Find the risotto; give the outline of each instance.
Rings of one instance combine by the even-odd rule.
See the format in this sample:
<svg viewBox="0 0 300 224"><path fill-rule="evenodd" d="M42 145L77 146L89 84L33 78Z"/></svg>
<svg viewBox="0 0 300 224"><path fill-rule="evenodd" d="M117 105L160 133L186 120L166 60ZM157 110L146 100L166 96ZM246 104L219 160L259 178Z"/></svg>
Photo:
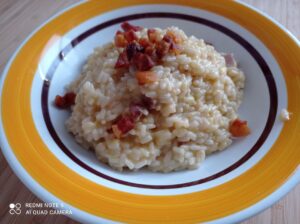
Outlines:
<svg viewBox="0 0 300 224"><path fill-rule="evenodd" d="M194 36L189 37L181 30L176 27L148 29L132 25L126 22L121 25L123 30L116 33L114 41L103 46L97 47L87 60L78 79L68 86L68 93L64 96L57 96L54 103L60 108L71 106L71 114L66 123L66 127L74 136L77 142L87 149L93 150L99 160L118 170L138 170L144 167L153 171L166 172L187 169L196 169L209 153L226 149L232 142L233 137L246 136L250 132L246 122L238 119L237 110L242 100L245 77L242 71L238 68L232 54L218 53L213 46Z"/></svg>

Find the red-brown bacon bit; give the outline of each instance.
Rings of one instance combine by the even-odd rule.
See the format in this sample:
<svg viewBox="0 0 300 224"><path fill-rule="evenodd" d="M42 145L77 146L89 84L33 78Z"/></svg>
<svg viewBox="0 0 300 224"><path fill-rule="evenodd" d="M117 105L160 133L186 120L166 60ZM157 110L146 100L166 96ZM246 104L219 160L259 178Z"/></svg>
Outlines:
<svg viewBox="0 0 300 224"><path fill-rule="evenodd" d="M126 48L126 51L129 62L138 52L143 52L144 50L144 48L135 42L128 44Z"/></svg>
<svg viewBox="0 0 300 224"><path fill-rule="evenodd" d="M223 56L225 60L226 66L229 67L235 67L237 66L237 62L236 62L232 53L227 53L229 54L224 54Z"/></svg>
<svg viewBox="0 0 300 224"><path fill-rule="evenodd" d="M183 40L179 35L172 31L168 30L162 39L158 30L152 29L148 29L147 34L147 38L138 38L135 32L141 30L142 27L132 25L125 21L121 26L124 31L125 32L119 31L116 33L115 42L115 46L124 48L123 52L121 52L115 66L116 69L122 68L123 69L127 69L131 66L133 66L137 69L136 76L139 84L142 85L150 83L157 81L157 74L148 70L160 62L160 59L169 53L177 55L182 51L181 44Z"/></svg>
<svg viewBox="0 0 300 224"><path fill-rule="evenodd" d="M119 54L119 56L115 65L115 68L128 68L130 65L127 55L127 54L124 50L123 52Z"/></svg>
<svg viewBox="0 0 300 224"><path fill-rule="evenodd" d="M134 31L132 30L130 30L124 33L124 35L125 39L129 42L128 43L134 42L132 41L138 40L138 38Z"/></svg>
<svg viewBox="0 0 300 224"><path fill-rule="evenodd" d="M129 109L129 113L131 117L135 120L137 120L141 117L142 113L142 108L138 105L131 105Z"/></svg>
<svg viewBox="0 0 300 224"><path fill-rule="evenodd" d="M63 96L58 95L55 97L55 101L54 102L56 107L60 108L61 109L69 108L71 106L75 104L75 102L76 94L72 92L69 92L67 93Z"/></svg>
<svg viewBox="0 0 300 224"><path fill-rule="evenodd" d="M151 57L149 55L142 53L137 53L133 58L133 65L140 71L146 71L151 69L155 64Z"/></svg>
<svg viewBox="0 0 300 224"><path fill-rule="evenodd" d="M122 133L120 129L119 129L117 124L112 125L112 128L111 129L113 133L115 136L115 137L120 138L121 138L123 134Z"/></svg>
<svg viewBox="0 0 300 224"><path fill-rule="evenodd" d="M158 30L152 29L148 29L147 33L149 41L153 43L160 41L160 37L157 31Z"/></svg>
<svg viewBox="0 0 300 224"><path fill-rule="evenodd" d="M124 136L126 134L131 130L134 128L134 120L130 119L130 117L121 117L116 124L112 125L112 130L115 136L115 137L120 138Z"/></svg>
<svg viewBox="0 0 300 224"><path fill-rule="evenodd" d="M151 44L148 39L144 38L140 38L138 41L138 42L142 47L147 48L148 46L152 46L152 42Z"/></svg>
<svg viewBox="0 0 300 224"><path fill-rule="evenodd" d="M158 31L154 29L148 29L147 34L148 38L138 38L135 32L141 30L142 27L132 25L125 21L121 26L124 32L118 31L115 38L115 43L117 47L124 47L127 54L127 59L123 51L120 55L115 67L118 68L127 68L131 65L135 66L138 70L142 71L146 71L151 69L159 60L167 54L170 53L177 55L182 51L181 44L183 40L179 35L169 29L162 38L162 40Z"/></svg>
<svg viewBox="0 0 300 224"><path fill-rule="evenodd" d="M65 104L66 104L64 99L65 98L59 95L58 94L55 98L55 102L54 102L57 107L60 108L65 108Z"/></svg>
<svg viewBox="0 0 300 224"><path fill-rule="evenodd" d="M174 43L179 44L181 44L183 41L181 37L172 31L170 30L169 29L166 33L167 36L171 37L171 39L172 39Z"/></svg>
<svg viewBox="0 0 300 224"><path fill-rule="evenodd" d="M141 100L141 105L149 111L154 109L155 107L153 99L144 95L142 95Z"/></svg>
<svg viewBox="0 0 300 224"><path fill-rule="evenodd" d="M168 31L166 35L164 35L163 40L164 41L171 45L169 46L168 51L175 54L176 55L178 55L182 50L179 44L176 43L180 43L182 42L181 38L177 37L176 36L175 34L169 31Z"/></svg>
<svg viewBox="0 0 300 224"><path fill-rule="evenodd" d="M137 71L135 77L136 75L137 82L138 80L139 85L149 84L157 81L158 77L157 79L157 74L155 72L151 71Z"/></svg>
<svg viewBox="0 0 300 224"><path fill-rule="evenodd" d="M143 28L139 26L135 26L127 22L125 22L121 24L122 29L126 32L126 31L130 31L130 30L134 31L138 31L143 29Z"/></svg>
<svg viewBox="0 0 300 224"><path fill-rule="evenodd" d="M136 120L137 121L141 116L142 114L141 110L143 109L139 106L137 105L131 105L128 112L122 115L121 115L116 119L115 124L112 125L112 130L114 134L117 138L121 138L131 130L134 128Z"/></svg>
<svg viewBox="0 0 300 224"><path fill-rule="evenodd" d="M120 31L117 31L117 32L114 39L115 45L118 47L127 47L125 46L129 43L128 42L125 38L124 33Z"/></svg>
<svg viewBox="0 0 300 224"><path fill-rule="evenodd" d="M239 119L236 119L231 122L229 127L229 131L232 135L234 137L242 137L246 136L250 134L250 129L247 124L247 121L243 121Z"/></svg>
<svg viewBox="0 0 300 224"><path fill-rule="evenodd" d="M119 138L124 137L124 135L134 128L136 122L141 118L143 109L144 110L152 111L155 107L153 100L149 97L142 95L140 101L138 102L132 103L129 107L128 111L124 113L117 118L113 124L111 129L115 136L115 137ZM149 72L151 71L146 71Z"/></svg>
<svg viewBox="0 0 300 224"><path fill-rule="evenodd" d="M156 63L158 62L158 56L154 45L149 45L151 46L146 47L144 51L144 53L151 57L152 61Z"/></svg>
<svg viewBox="0 0 300 224"><path fill-rule="evenodd" d="M172 43L170 48L170 52L176 55L178 55L182 52L182 48L181 45L180 45L173 43Z"/></svg>
<svg viewBox="0 0 300 224"><path fill-rule="evenodd" d="M167 42L164 40L161 41L156 44L156 53L158 57L158 58L162 58L164 56L169 52L171 44Z"/></svg>
<svg viewBox="0 0 300 224"><path fill-rule="evenodd" d="M127 133L134 128L134 119L133 119L129 116L123 116L116 122L118 123L116 123L119 130L120 130L122 134L126 134Z"/></svg>
<svg viewBox="0 0 300 224"><path fill-rule="evenodd" d="M150 56L154 55L156 53L156 49L155 49L154 45L150 45L146 47L144 51L144 53Z"/></svg>
<svg viewBox="0 0 300 224"><path fill-rule="evenodd" d="M173 42L173 38L172 40L171 36L170 36L166 34L164 35L162 40L166 42L171 44Z"/></svg>

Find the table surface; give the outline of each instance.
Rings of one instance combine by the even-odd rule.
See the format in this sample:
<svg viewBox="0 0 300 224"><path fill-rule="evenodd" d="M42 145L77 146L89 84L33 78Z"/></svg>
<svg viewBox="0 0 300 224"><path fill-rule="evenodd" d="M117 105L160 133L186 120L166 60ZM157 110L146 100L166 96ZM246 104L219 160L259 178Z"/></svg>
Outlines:
<svg viewBox="0 0 300 224"><path fill-rule="evenodd" d="M61 1L41 0L0 0L0 71L2 71L9 58L24 38L28 35L39 25L55 13L74 3L78 2L78 0L65 0ZM8 224L15 223L27 224L32 223L71 224L76 222L64 216L60 215L55 216L31 215L22 216L10 215L8 212L8 205L13 202L26 203L30 203L40 202L40 200L28 190L14 174L4 158L2 153L0 153L0 223ZM267 224L300 223L300 185L299 185L281 200L270 208L259 214L243 222L243 224L251 224L260 223ZM263 11L272 17L288 29L299 39L300 35L300 0L242 0L245 2Z"/></svg>

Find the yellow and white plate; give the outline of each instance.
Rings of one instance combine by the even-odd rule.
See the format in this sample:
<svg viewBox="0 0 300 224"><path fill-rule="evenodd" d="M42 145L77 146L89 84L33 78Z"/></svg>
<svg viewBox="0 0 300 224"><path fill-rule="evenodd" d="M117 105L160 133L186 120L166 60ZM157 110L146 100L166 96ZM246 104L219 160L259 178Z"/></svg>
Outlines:
<svg viewBox="0 0 300 224"><path fill-rule="evenodd" d="M139 223L231 223L240 221L264 209L276 201L298 183L300 178L299 164L300 160L300 102L298 97L300 86L300 56L299 41L278 24L250 7L238 2L218 0L205 1L159 0L141 0L123 1L111 0L82 2L69 8L49 20L24 41L7 65L1 80L1 123L0 127L1 147L10 165L22 181L38 196L45 201L64 203L64 209L72 209L71 217L85 223L112 223L116 222ZM238 113L249 122L253 134L246 138L236 141L226 150L209 156L199 169L164 174L141 171L132 173L115 171L97 161L92 153L82 149L67 132L63 124L69 112L55 109L52 102L56 94L62 94L66 85L77 76L87 57L95 47L112 40L114 34L124 20L145 27L159 27L163 28L174 25L182 29L188 34L202 38L213 44L219 52L233 52L246 76L245 98ZM292 113L290 121L283 123L279 118L280 110L286 108Z"/></svg>

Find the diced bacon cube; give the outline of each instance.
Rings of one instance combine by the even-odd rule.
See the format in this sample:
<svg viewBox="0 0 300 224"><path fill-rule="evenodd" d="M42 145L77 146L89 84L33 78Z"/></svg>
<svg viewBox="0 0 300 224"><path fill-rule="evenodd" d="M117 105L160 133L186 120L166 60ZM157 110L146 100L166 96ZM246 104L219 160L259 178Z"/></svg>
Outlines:
<svg viewBox="0 0 300 224"><path fill-rule="evenodd" d="M147 47L152 45L151 41L150 43L148 39L144 38L140 38L138 41L138 42L142 47L147 48Z"/></svg>
<svg viewBox="0 0 300 224"><path fill-rule="evenodd" d="M135 26L127 22L125 22L121 24L122 29L126 32L126 31L130 31L130 30L134 31L138 31L143 29L143 28L139 26Z"/></svg>
<svg viewBox="0 0 300 224"><path fill-rule="evenodd" d="M237 64L232 53L230 54L224 54L223 56L225 60L227 68L228 67L236 67L237 65Z"/></svg>
<svg viewBox="0 0 300 224"><path fill-rule="evenodd" d="M174 40L170 37L172 36L166 35L165 34L162 40L168 43L172 43L173 41Z"/></svg>
<svg viewBox="0 0 300 224"><path fill-rule="evenodd" d="M174 54L177 55L181 53L182 49L181 45L179 43L183 42L180 40L182 39L177 38L177 36L173 33L170 31L169 30L165 36L164 34L163 41L164 41L169 44L169 46L169 48L167 48L168 45L164 44L165 45L161 44L161 46L163 50L160 52L164 52L162 54L164 55L169 52Z"/></svg>
<svg viewBox="0 0 300 224"><path fill-rule="evenodd" d="M146 47L144 51L145 54L149 55L154 62L157 62L158 60L158 56L157 56L155 47L153 44L151 47L151 45L147 47Z"/></svg>
<svg viewBox="0 0 300 224"><path fill-rule="evenodd" d="M140 46L140 45L135 42L128 44L126 48L126 51L129 62L136 54L144 51L144 48Z"/></svg>
<svg viewBox="0 0 300 224"><path fill-rule="evenodd" d="M54 104L55 102L56 107L60 108L64 108L65 106L65 101L64 97L63 97L59 95L58 94L55 98Z"/></svg>
<svg viewBox="0 0 300 224"><path fill-rule="evenodd" d="M155 50L154 46L149 46L145 48L145 54L150 55L148 56L152 56L155 52Z"/></svg>
<svg viewBox="0 0 300 224"><path fill-rule="evenodd" d="M121 53L120 54L115 65L115 68L128 68L130 66L126 51L124 51Z"/></svg>
<svg viewBox="0 0 300 224"><path fill-rule="evenodd" d="M153 43L160 41L160 36L158 32L154 29L148 29L147 33L149 41Z"/></svg>
<svg viewBox="0 0 300 224"><path fill-rule="evenodd" d="M177 44L181 44L183 41L181 37L177 34L174 32L170 30L169 29L166 33L166 35L170 37L173 41L173 42Z"/></svg>
<svg viewBox="0 0 300 224"><path fill-rule="evenodd" d="M156 53L159 59L160 58L161 58L166 55L169 51L171 45L172 44L167 42L163 40L159 42L156 45Z"/></svg>
<svg viewBox="0 0 300 224"><path fill-rule="evenodd" d="M54 104L57 105L55 106L61 109L67 108L75 104L76 94L72 92L69 92L67 93L63 96L57 95L55 98Z"/></svg>
<svg viewBox="0 0 300 224"><path fill-rule="evenodd" d="M117 31L116 35L115 36L114 40L116 47L125 47L128 43L128 42L125 38L124 33L120 31Z"/></svg>
<svg viewBox="0 0 300 224"><path fill-rule="evenodd" d="M155 108L155 107L153 99L144 95L142 95L141 100L141 102L142 106L146 108L147 110L151 110Z"/></svg>
<svg viewBox="0 0 300 224"><path fill-rule="evenodd" d="M182 51L182 46L174 43L171 43L170 48L170 53L172 53L176 55L180 54Z"/></svg>
<svg viewBox="0 0 300 224"><path fill-rule="evenodd" d="M151 57L149 55L142 53L138 53L134 56L133 61L133 63L138 70L142 71L146 71L151 69L155 64Z"/></svg>
<svg viewBox="0 0 300 224"><path fill-rule="evenodd" d="M66 102L68 106L74 105L75 103L76 94L72 92L67 92L69 93L66 93L64 97Z"/></svg>
<svg viewBox="0 0 300 224"><path fill-rule="evenodd" d="M122 134L125 134L134 128L134 120L128 116L124 116L120 118L117 123L116 123L119 130L120 130Z"/></svg>
<svg viewBox="0 0 300 224"><path fill-rule="evenodd" d="M234 137L242 137L246 136L250 134L250 129L247 124L247 121L243 121L239 119L236 119L232 121L229 127L229 131L232 135Z"/></svg>
<svg viewBox="0 0 300 224"><path fill-rule="evenodd" d="M139 119L139 118L142 114L142 110L141 112L142 108L140 106L136 105L131 105L129 109L129 112L132 119L135 120Z"/></svg>
<svg viewBox="0 0 300 224"><path fill-rule="evenodd" d="M120 138L122 137L122 133L118 127L118 125L114 124L116 125L112 125L112 131L115 136L115 137Z"/></svg>
<svg viewBox="0 0 300 224"><path fill-rule="evenodd" d="M123 67L125 68L115 68L115 72L113 73L112 77L115 82L119 82L120 81L124 74L127 70L127 68Z"/></svg>
<svg viewBox="0 0 300 224"><path fill-rule="evenodd" d="M126 32L125 31L124 36L128 43L130 43L134 41L134 40L138 40L138 38L134 31L132 30L130 30Z"/></svg>
<svg viewBox="0 0 300 224"><path fill-rule="evenodd" d="M137 79L139 84L141 85L148 84L155 82L158 80L157 75L155 72L149 71L137 71L135 77L136 75L136 79Z"/></svg>
<svg viewBox="0 0 300 224"><path fill-rule="evenodd" d="M134 119L130 116L127 114L125 115L121 115L117 118L115 122L112 126L112 131L117 138L121 138L123 136L127 133L134 128Z"/></svg>

